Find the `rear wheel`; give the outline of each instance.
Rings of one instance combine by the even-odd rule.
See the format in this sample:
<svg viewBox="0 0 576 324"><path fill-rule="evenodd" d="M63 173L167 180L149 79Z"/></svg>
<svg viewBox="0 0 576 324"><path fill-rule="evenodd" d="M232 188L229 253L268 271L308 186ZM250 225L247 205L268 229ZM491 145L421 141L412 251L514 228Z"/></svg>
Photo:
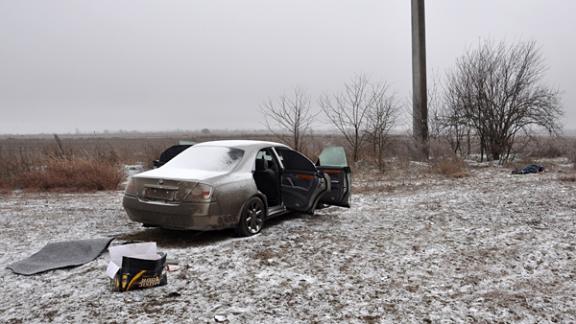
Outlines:
<svg viewBox="0 0 576 324"><path fill-rule="evenodd" d="M251 197L246 203L242 211L241 215L240 220L236 228L236 233L241 236L251 236L256 234L260 232L263 226L266 213L265 206L263 202L260 198L256 197Z"/></svg>

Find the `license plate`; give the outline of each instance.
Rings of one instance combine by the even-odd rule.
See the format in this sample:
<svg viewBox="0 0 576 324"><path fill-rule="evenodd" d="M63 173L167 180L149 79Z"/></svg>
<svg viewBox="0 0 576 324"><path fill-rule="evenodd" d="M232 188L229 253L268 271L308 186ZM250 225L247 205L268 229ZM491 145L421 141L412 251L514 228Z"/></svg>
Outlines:
<svg viewBox="0 0 576 324"><path fill-rule="evenodd" d="M171 190L156 188L146 188L145 193L145 197L152 200L174 201L175 190Z"/></svg>

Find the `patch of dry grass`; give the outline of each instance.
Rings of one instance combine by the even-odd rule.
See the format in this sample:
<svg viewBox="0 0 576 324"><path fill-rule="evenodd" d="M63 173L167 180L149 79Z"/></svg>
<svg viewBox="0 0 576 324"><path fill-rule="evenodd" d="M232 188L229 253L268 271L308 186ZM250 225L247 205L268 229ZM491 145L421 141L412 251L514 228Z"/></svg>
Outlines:
<svg viewBox="0 0 576 324"><path fill-rule="evenodd" d="M431 172L452 178L459 178L466 177L470 175L469 171L468 166L465 161L461 159L456 157L450 158L445 158L437 160L432 163Z"/></svg>
<svg viewBox="0 0 576 324"><path fill-rule="evenodd" d="M564 157L567 155L569 146L567 139L563 138L555 137L538 137L530 139L524 139L528 142L522 143L517 143L520 145L526 145L520 150L522 155L537 159L542 158L555 158Z"/></svg>
<svg viewBox="0 0 576 324"><path fill-rule="evenodd" d="M87 159L54 159L47 160L46 164L39 168L22 174L14 180L15 186L32 191L86 191L109 190L115 190L123 179L123 175L122 171L117 164Z"/></svg>
<svg viewBox="0 0 576 324"><path fill-rule="evenodd" d="M560 181L565 182L576 182L576 174L570 174L568 175L564 175L560 177L559 178Z"/></svg>

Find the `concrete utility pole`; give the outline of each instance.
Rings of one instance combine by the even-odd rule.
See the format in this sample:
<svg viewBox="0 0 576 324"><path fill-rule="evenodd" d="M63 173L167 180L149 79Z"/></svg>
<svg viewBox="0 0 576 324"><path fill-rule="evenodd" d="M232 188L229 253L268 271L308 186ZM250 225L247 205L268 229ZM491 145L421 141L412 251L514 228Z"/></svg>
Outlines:
<svg viewBox="0 0 576 324"><path fill-rule="evenodd" d="M427 160L429 156L428 127L427 89L426 56L425 25L425 0L412 0L412 50L413 72L413 135L419 148L421 160Z"/></svg>

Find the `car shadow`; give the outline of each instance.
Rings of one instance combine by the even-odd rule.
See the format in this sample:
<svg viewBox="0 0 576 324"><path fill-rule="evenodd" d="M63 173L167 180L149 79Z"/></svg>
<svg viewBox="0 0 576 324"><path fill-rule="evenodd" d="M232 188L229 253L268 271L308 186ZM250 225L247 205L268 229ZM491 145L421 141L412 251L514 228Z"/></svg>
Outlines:
<svg viewBox="0 0 576 324"><path fill-rule="evenodd" d="M159 247L168 248L197 247L209 245L228 240L236 239L240 238L235 233L233 229L218 230L210 231L182 231L157 228L143 228L140 230L117 236L116 239L128 243L147 242L152 241L156 242ZM266 221L263 231L264 236L266 233L266 229L275 227L287 222L304 217L308 217L308 215L299 213L290 213L275 217Z"/></svg>
<svg viewBox="0 0 576 324"><path fill-rule="evenodd" d="M211 231L182 231L157 228L145 228L141 230L119 236L115 239L126 241L128 243L132 243L148 241L155 241L159 247L168 248L176 248L202 246L208 245L236 237L234 231L229 229L225 230Z"/></svg>

